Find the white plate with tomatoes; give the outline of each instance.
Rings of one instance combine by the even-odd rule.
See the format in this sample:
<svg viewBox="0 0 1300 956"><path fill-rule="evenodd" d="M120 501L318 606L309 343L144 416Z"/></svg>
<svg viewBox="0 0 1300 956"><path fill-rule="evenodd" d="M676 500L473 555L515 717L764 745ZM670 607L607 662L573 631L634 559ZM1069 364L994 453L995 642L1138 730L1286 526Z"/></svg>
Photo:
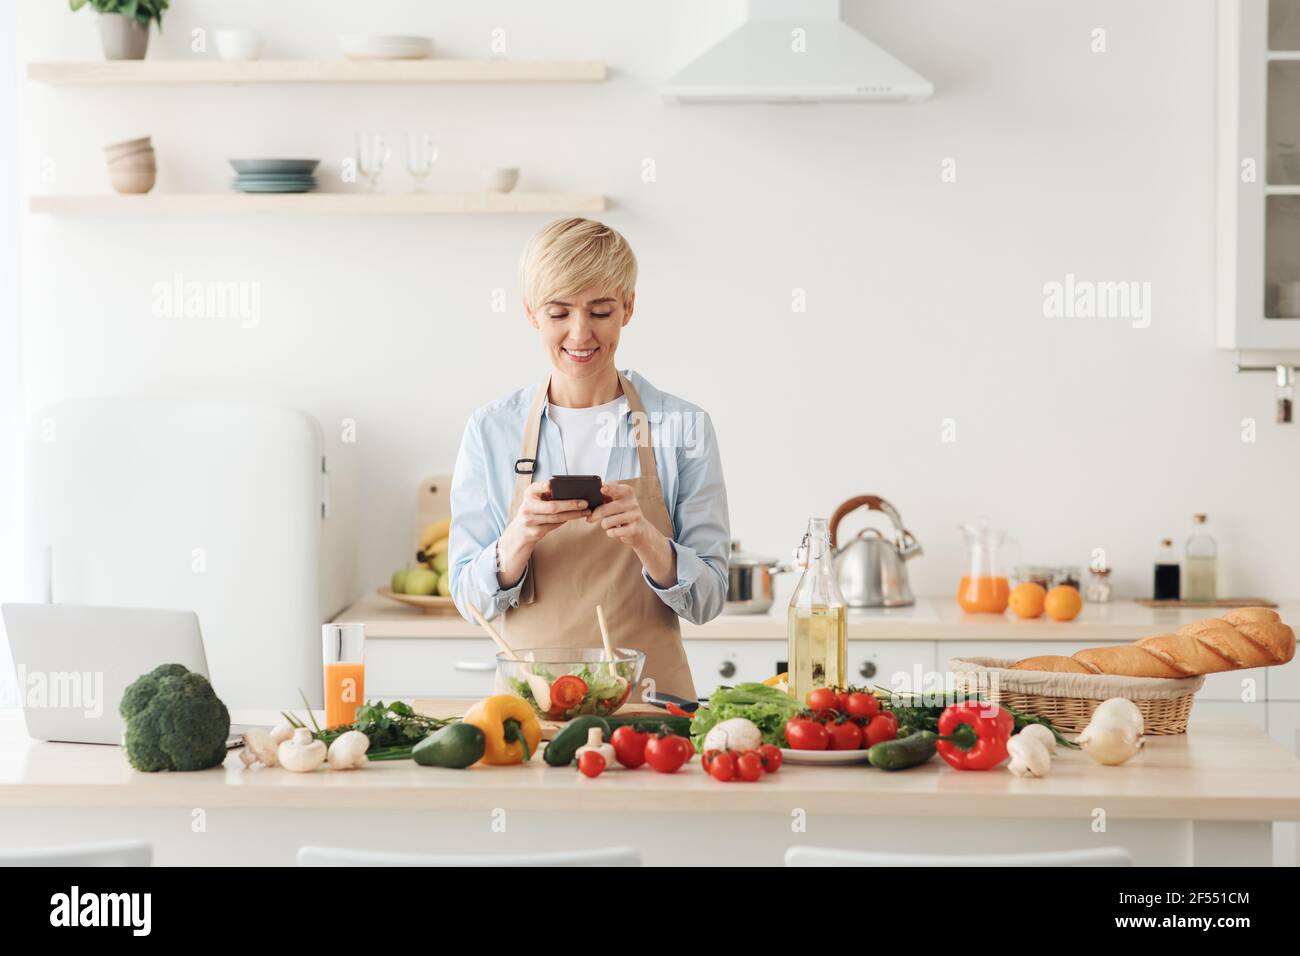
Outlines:
<svg viewBox="0 0 1300 956"><path fill-rule="evenodd" d="M792 764L817 765L846 765L864 763L868 760L866 749L852 750L802 750L787 748L780 748L784 762Z"/></svg>

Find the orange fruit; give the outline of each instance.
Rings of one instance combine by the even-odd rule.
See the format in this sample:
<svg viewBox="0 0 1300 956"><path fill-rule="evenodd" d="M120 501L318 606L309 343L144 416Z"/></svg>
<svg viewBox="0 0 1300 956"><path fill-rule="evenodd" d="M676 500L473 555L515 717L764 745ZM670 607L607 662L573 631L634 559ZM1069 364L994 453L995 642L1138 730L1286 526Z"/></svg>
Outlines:
<svg viewBox="0 0 1300 956"><path fill-rule="evenodd" d="M1080 612L1082 608L1082 599L1077 589L1067 585L1058 585L1048 592L1045 599L1045 612L1055 621L1069 621L1075 618Z"/></svg>
<svg viewBox="0 0 1300 956"><path fill-rule="evenodd" d="M1015 587L1010 594L1008 602L1010 608L1021 619L1037 618L1043 613L1047 592L1040 584L1033 582L1023 582Z"/></svg>

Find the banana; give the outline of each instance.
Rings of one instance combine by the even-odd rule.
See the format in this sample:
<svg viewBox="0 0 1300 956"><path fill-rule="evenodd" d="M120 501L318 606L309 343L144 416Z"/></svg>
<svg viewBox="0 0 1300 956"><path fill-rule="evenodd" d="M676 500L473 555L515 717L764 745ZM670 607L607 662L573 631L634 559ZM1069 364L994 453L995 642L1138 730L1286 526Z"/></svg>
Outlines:
<svg viewBox="0 0 1300 956"><path fill-rule="evenodd" d="M449 551L449 537L443 537L431 543L429 546L420 548L416 554L416 560L427 565L432 562L434 556L440 553L445 553Z"/></svg>
<svg viewBox="0 0 1300 956"><path fill-rule="evenodd" d="M452 518L448 517L431 523L422 530L419 540L419 545L421 550L429 551L431 545L440 540L448 537Z"/></svg>

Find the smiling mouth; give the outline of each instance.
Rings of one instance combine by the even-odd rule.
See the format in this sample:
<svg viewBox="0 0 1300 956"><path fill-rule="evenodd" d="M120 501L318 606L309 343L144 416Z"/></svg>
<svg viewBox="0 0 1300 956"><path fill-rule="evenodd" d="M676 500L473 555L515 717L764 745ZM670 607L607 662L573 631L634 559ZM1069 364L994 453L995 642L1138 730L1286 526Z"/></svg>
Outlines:
<svg viewBox="0 0 1300 956"><path fill-rule="evenodd" d="M562 351L572 359L576 361L584 361L590 359L599 350L595 348L581 350L571 349L562 347Z"/></svg>

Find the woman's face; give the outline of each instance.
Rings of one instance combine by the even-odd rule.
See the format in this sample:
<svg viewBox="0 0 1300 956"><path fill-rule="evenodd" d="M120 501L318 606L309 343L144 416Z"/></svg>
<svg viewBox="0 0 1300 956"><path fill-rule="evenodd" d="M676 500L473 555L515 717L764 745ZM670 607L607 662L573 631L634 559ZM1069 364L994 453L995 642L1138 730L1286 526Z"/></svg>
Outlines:
<svg viewBox="0 0 1300 956"><path fill-rule="evenodd" d="M575 380L596 377L614 367L614 358L622 329L631 319L634 301L624 302L615 291L603 286L591 286L574 295L536 307L525 307L530 323L539 330L543 345L556 371Z"/></svg>

